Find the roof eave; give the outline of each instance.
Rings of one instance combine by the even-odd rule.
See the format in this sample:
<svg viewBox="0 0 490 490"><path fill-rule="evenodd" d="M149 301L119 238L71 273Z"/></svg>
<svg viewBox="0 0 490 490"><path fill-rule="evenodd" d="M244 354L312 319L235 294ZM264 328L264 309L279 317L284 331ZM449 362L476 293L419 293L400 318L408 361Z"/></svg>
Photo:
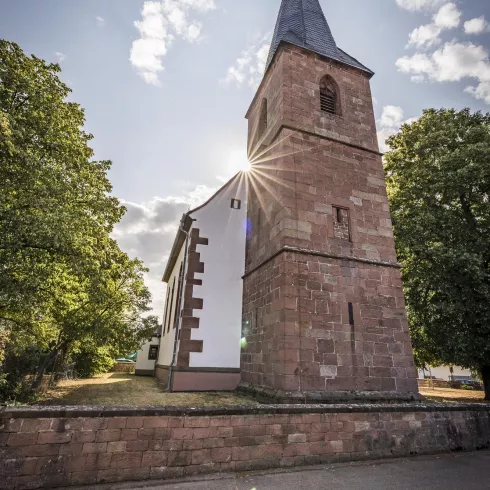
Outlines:
<svg viewBox="0 0 490 490"><path fill-rule="evenodd" d="M171 275L180 254L181 249L185 241L187 232L189 232L193 222L195 221L190 215L203 208L216 198L220 193L234 182L238 178L242 175L242 172L238 172L227 182L221 187L205 202L201 205L189 211L183 215L171 251L165 270L162 281L166 283L170 280Z"/></svg>
<svg viewBox="0 0 490 490"><path fill-rule="evenodd" d="M180 254L181 248L184 243L186 238L186 234L190 229L192 225L193 220L190 216L191 211L183 215L174 241L168 261L166 267L162 280L163 282L168 283L175 265Z"/></svg>

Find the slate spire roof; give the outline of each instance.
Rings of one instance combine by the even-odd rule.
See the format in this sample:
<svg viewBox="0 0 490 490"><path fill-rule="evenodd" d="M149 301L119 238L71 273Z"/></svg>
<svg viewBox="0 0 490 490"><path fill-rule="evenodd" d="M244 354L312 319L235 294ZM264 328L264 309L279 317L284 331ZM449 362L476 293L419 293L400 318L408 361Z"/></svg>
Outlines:
<svg viewBox="0 0 490 490"><path fill-rule="evenodd" d="M355 59L337 47L336 43L318 0L282 0L278 18L266 66L267 71L281 42L287 42L315 52L319 54L355 67L373 75L374 73Z"/></svg>

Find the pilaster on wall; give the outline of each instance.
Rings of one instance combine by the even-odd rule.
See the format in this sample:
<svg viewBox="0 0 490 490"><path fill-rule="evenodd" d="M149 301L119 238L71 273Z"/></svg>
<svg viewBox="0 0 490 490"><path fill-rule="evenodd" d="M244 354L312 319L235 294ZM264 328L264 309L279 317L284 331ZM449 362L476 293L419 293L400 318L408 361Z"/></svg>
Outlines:
<svg viewBox="0 0 490 490"><path fill-rule="evenodd" d="M194 297L194 286L198 285L202 285L202 279L196 277L196 274L203 274L205 265L200 258L200 254L197 250L197 245L209 245L208 239L200 236L200 230L196 228L192 228L190 235L190 241L188 255L188 260L185 289L184 294L184 305L182 313L182 320L179 335L180 340L177 361L177 366L181 368L189 368L190 352L202 352L203 348L203 340L192 340L192 330L199 327L199 318L194 316L194 310L203 310L203 299Z"/></svg>

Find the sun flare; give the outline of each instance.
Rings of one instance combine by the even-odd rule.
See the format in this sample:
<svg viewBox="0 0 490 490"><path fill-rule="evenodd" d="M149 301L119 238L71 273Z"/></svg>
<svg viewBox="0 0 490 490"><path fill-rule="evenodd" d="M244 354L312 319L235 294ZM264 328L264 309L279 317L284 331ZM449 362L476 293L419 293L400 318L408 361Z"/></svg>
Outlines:
<svg viewBox="0 0 490 490"><path fill-rule="evenodd" d="M233 150L230 154L228 161L228 166L231 173L244 172L249 172L251 169L251 164L246 154L245 150Z"/></svg>

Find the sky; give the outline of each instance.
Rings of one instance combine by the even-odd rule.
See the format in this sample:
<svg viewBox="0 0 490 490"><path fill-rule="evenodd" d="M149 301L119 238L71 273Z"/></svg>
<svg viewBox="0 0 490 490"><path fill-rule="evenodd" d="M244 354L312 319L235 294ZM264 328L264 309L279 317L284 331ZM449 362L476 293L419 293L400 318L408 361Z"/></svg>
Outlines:
<svg viewBox="0 0 490 490"><path fill-rule="evenodd" d="M180 217L188 209L201 203L241 168L245 159L247 127L244 116L262 76L281 0L0 0L0 38L16 42L28 53L61 64L61 78L74 90L70 98L86 109L86 130L95 135L92 144L97 159L113 160L109 177L114 187L113 192L129 210L113 234L128 255L140 257L150 270L146 281L154 296L154 313L162 317L165 290L161 280ZM385 138L396 132L402 123L419 117L425 107L451 107L490 111L490 1L482 0L320 0L338 46L374 71L372 87L381 150L385 150Z"/></svg>

